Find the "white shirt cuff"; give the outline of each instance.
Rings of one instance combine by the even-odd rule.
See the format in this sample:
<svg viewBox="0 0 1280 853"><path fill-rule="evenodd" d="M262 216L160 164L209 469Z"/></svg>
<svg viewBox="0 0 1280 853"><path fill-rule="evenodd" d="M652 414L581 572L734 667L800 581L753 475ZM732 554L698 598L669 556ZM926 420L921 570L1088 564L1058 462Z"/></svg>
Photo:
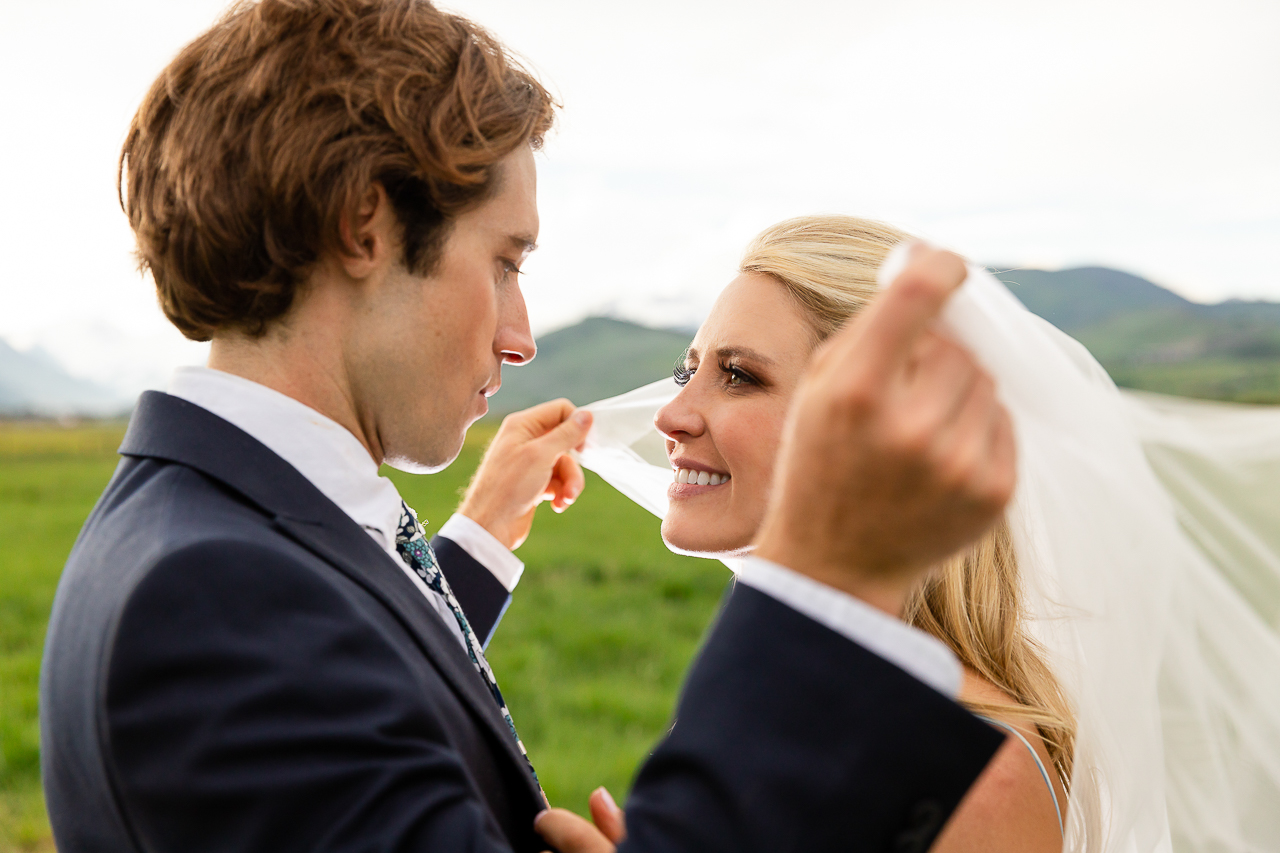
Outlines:
<svg viewBox="0 0 1280 853"><path fill-rule="evenodd" d="M455 513L445 522L436 535L451 539L474 559L489 570L493 575L509 592L513 592L524 570L524 563L510 550L479 524L466 516Z"/></svg>
<svg viewBox="0 0 1280 853"><path fill-rule="evenodd" d="M737 575L737 580L765 593L878 655L951 699L958 698L962 677L962 668L951 650L935 638L850 595L772 562L756 557L747 557Z"/></svg>

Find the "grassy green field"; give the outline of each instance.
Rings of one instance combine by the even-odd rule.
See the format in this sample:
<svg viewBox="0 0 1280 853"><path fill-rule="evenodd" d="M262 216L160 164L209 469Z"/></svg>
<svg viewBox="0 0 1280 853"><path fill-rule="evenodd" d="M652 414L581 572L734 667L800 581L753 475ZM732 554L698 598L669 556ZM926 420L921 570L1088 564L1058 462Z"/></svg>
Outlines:
<svg viewBox="0 0 1280 853"><path fill-rule="evenodd" d="M571 510L560 517L542 508L530 539L518 552L527 567L516 596L490 646L490 657L521 733L552 802L585 813L587 794L601 783L618 795L626 791L635 769L666 726L681 679L729 578L721 564L670 555L658 538L657 521L591 475L587 489ZM0 852L53 849L39 783L37 681L47 616L62 566L82 523L113 470L123 424L74 427L0 424ZM460 459L444 473L424 478L388 472L408 502L436 527L448 517L492 432L492 425L475 428Z"/></svg>

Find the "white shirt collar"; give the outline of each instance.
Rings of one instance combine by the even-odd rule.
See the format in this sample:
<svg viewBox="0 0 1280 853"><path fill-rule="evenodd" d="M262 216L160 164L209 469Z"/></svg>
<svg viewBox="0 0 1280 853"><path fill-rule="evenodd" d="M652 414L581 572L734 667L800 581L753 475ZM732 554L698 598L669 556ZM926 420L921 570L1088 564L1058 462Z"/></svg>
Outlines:
<svg viewBox="0 0 1280 853"><path fill-rule="evenodd" d="M232 374L203 367L185 367L175 370L167 392L199 406L237 426L291 464L337 506L371 534L387 551L394 553L394 538L401 514L401 497L389 479L378 475L378 466L361 443L347 428L293 398L255 382Z"/></svg>

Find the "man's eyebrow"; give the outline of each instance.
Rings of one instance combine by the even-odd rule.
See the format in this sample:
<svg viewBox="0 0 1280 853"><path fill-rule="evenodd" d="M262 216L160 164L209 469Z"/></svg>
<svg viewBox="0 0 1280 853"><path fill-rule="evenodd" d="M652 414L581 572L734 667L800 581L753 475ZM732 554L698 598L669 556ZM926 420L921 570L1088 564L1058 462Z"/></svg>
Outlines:
<svg viewBox="0 0 1280 853"><path fill-rule="evenodd" d="M531 237L527 235L508 235L506 239L511 246L523 254L526 255L534 251L538 248L536 241Z"/></svg>

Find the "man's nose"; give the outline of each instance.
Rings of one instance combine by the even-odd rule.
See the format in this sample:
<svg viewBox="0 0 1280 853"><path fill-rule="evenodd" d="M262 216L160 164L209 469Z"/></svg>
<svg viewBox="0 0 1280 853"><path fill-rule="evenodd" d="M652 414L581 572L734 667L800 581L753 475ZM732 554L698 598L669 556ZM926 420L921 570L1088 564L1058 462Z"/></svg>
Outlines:
<svg viewBox="0 0 1280 853"><path fill-rule="evenodd" d="M529 323L526 305L522 293L517 289L508 300L504 300L495 342L495 350L501 355L503 363L517 366L528 363L535 357L537 348Z"/></svg>

